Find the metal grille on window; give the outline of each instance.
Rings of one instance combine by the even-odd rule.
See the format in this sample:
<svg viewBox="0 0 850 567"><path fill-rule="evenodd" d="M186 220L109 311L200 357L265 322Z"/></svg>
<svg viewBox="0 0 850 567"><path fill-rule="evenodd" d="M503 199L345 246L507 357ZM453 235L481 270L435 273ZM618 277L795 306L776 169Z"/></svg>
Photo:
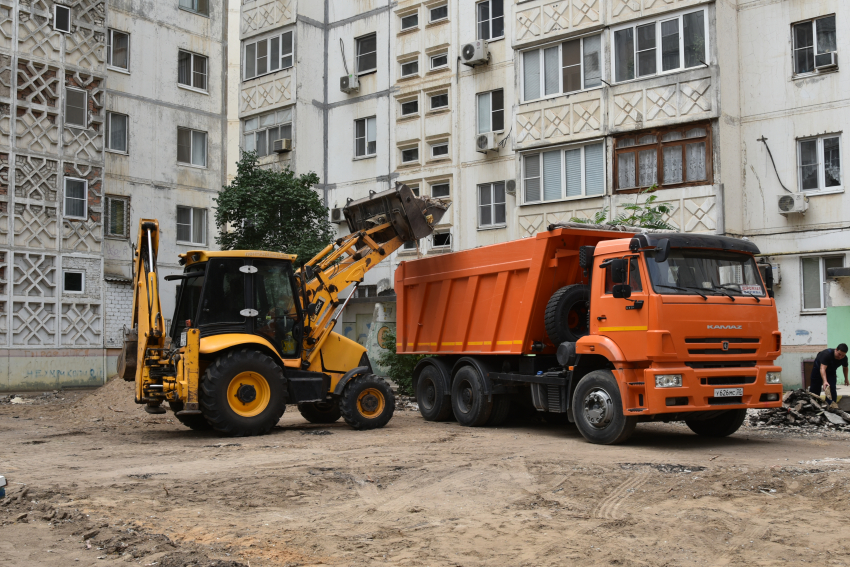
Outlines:
<svg viewBox="0 0 850 567"><path fill-rule="evenodd" d="M128 201L124 199L111 198L107 198L108 202L108 234L112 236L117 236L124 237L128 236L128 225L127 221L128 207Z"/></svg>

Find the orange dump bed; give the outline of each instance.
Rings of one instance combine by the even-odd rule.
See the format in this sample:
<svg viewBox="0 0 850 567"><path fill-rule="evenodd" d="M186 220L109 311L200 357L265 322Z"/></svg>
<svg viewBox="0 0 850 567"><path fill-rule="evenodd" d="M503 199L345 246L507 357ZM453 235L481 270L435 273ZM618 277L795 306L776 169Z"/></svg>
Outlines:
<svg viewBox="0 0 850 567"><path fill-rule="evenodd" d="M633 237L630 233L580 229L556 229L530 238L401 263L395 273L395 289L397 296L397 349L398 353L481 354L531 354L533 342L548 342L544 326L544 314L547 302L554 292L566 285L586 282L579 264L579 246L595 246L600 241ZM554 352L554 347L547 347L542 353Z"/></svg>

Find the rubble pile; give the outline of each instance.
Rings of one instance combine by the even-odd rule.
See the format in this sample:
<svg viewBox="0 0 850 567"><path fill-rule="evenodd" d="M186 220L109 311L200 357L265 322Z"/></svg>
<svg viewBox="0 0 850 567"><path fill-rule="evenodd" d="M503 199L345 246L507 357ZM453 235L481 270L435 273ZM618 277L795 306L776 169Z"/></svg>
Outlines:
<svg viewBox="0 0 850 567"><path fill-rule="evenodd" d="M415 397L411 396L407 396L396 393L395 396L395 409L398 411L402 410L415 411L419 411L419 407Z"/></svg>
<svg viewBox="0 0 850 567"><path fill-rule="evenodd" d="M29 404L42 405L57 401L65 400L64 393L58 390L53 390L55 391L38 394L28 394L22 395L18 394L4 395L0 395L0 405L9 404Z"/></svg>
<svg viewBox="0 0 850 567"><path fill-rule="evenodd" d="M806 390L801 389L784 393L782 407L760 410L755 414L750 416L750 424L756 426L773 426L786 427L791 426L809 428L827 428L850 431L850 414L840 409L835 403L831 406L823 399Z"/></svg>

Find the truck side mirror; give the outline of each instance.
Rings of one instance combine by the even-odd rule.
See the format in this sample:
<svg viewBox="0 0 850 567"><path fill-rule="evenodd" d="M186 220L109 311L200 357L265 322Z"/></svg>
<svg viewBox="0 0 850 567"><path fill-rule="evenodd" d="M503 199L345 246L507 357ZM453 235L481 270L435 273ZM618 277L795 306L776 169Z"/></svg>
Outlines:
<svg viewBox="0 0 850 567"><path fill-rule="evenodd" d="M628 299L631 294L631 286L627 284L615 284L612 289L612 294L614 298Z"/></svg>
<svg viewBox="0 0 850 567"><path fill-rule="evenodd" d="M669 255L670 249L670 243L669 239L665 238L659 240L657 246L655 250L655 262L660 263L666 262Z"/></svg>
<svg viewBox="0 0 850 567"><path fill-rule="evenodd" d="M629 259L617 258L619 259L612 259L609 268L611 270L612 282L615 284L628 284Z"/></svg>

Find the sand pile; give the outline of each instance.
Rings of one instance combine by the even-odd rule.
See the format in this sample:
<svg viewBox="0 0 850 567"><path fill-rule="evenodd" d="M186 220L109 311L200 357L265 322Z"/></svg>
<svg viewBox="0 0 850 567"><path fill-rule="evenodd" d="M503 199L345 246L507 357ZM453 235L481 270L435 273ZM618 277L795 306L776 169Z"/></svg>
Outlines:
<svg viewBox="0 0 850 567"><path fill-rule="evenodd" d="M144 405L136 404L134 400L134 382L127 382L117 376L112 378L103 386L92 392L74 404L67 410L69 419L78 422L85 422L102 421L108 423L124 422L134 420L155 420L165 422L166 417L173 418L173 414L151 415L144 411Z"/></svg>

